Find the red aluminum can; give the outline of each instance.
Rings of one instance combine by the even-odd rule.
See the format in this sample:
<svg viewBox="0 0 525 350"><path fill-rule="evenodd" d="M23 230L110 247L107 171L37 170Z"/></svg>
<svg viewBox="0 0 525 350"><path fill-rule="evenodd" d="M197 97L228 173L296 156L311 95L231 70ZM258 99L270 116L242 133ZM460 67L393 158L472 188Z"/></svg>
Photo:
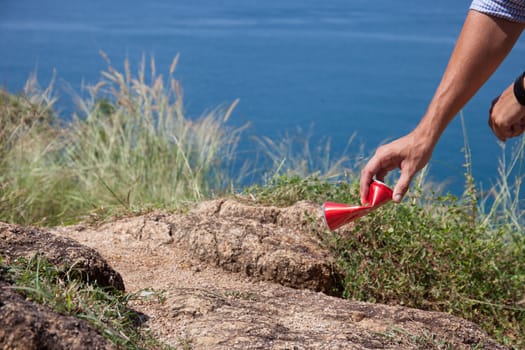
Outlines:
<svg viewBox="0 0 525 350"><path fill-rule="evenodd" d="M334 230L365 215L371 211L392 200L393 192L387 185L380 181L374 180L370 185L367 205L355 206L349 206L345 204L330 202L325 202L323 205L323 212L325 221L330 230Z"/></svg>

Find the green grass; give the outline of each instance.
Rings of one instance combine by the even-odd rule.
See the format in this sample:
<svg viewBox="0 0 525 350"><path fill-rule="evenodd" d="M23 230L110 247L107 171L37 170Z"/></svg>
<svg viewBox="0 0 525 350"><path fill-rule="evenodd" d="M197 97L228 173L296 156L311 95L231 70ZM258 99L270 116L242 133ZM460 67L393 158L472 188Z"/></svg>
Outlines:
<svg viewBox="0 0 525 350"><path fill-rule="evenodd" d="M5 279L11 282L14 288L28 299L47 306L59 314L71 315L88 322L103 336L118 348L125 349L171 349L170 347L159 342L146 331L140 328L141 320L141 315L129 308L128 304L132 300L143 298L141 292L129 294L112 289L102 288L93 283L87 283L76 278L79 274L71 267L58 267L52 264L37 254L29 259L20 258L9 264L4 264L0 257L0 273L3 273ZM162 292L148 292L149 298L157 298L157 302L163 302Z"/></svg>

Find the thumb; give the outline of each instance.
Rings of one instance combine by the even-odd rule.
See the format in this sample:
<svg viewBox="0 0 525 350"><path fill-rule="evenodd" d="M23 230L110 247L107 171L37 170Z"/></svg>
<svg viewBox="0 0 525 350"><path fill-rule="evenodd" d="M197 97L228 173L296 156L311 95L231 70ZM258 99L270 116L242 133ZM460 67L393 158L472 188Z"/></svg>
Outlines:
<svg viewBox="0 0 525 350"><path fill-rule="evenodd" d="M405 173L401 173L401 175L394 189L393 194L393 201L397 203L399 203L402 199L408 190L412 177L411 175L407 174L407 172L403 172Z"/></svg>

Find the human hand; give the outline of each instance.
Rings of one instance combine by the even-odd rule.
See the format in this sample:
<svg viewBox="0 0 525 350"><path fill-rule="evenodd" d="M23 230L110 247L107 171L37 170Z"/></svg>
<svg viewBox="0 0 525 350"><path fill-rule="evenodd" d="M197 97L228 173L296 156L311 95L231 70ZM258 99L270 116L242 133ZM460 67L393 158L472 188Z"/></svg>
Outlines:
<svg viewBox="0 0 525 350"><path fill-rule="evenodd" d="M512 83L504 92L493 101L489 113L489 125L496 137L504 142L508 138L519 136L521 134L525 131L525 107L518 102L514 94Z"/></svg>
<svg viewBox="0 0 525 350"><path fill-rule="evenodd" d="M381 181L383 181L388 172L398 167L401 171L401 175L397 183L394 188L393 195L394 202L399 203L407 191L411 181L415 174L424 167L431 157L434 146L434 143L426 137L414 131L407 135L377 149L375 154L361 171L360 188L361 203L366 204L370 185L374 177Z"/></svg>

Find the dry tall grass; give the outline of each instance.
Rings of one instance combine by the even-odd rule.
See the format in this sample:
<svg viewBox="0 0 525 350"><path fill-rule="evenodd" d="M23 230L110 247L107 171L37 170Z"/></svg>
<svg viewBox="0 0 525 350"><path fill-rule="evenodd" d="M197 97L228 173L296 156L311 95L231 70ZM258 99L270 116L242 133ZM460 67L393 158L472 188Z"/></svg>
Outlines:
<svg viewBox="0 0 525 350"><path fill-rule="evenodd" d="M230 128L227 123L237 102L227 107L220 107L197 119L190 119L184 115L182 90L178 81L173 76L177 62L177 56L173 61L166 80L156 71L155 62L152 58L147 66L144 58L135 77L126 60L123 73L114 68L107 57L108 67L99 83L88 88L89 97L76 99L80 112L73 116L71 124L59 126L53 112L52 85L44 90L36 89L35 80L31 80L22 96L13 96L3 92L0 106L3 126L0 144L1 159L0 220L29 224L45 224L50 225L74 221L83 216L99 211L109 213L121 210L142 210L153 207L175 208L188 201L194 201L229 189L235 180L228 170L235 157L237 144L243 128Z"/></svg>

